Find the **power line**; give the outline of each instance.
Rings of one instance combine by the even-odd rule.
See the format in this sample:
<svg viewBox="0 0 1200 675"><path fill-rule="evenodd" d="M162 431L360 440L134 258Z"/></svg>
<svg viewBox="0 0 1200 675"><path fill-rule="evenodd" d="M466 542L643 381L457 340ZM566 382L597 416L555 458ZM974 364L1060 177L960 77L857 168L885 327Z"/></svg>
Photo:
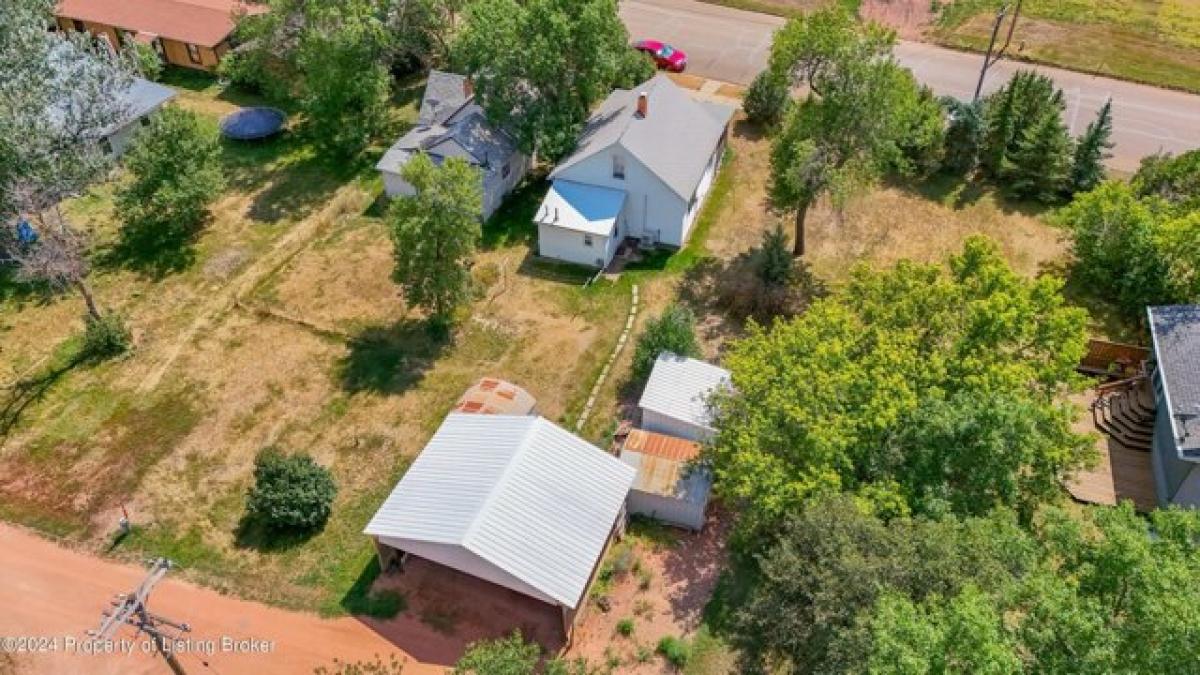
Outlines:
<svg viewBox="0 0 1200 675"><path fill-rule="evenodd" d="M177 638L178 634L192 631L187 623L175 621L150 612L147 605L152 590L175 565L167 558L157 558L151 562L150 571L134 591L129 594L119 594L112 600L113 610L103 610L100 627L87 633L98 640L110 640L122 625L131 625L140 633L144 632L153 639L156 650L164 659L175 675L185 675L185 671L174 654L174 650L167 647L167 640ZM174 631L175 635L169 638L164 631L164 627Z"/></svg>

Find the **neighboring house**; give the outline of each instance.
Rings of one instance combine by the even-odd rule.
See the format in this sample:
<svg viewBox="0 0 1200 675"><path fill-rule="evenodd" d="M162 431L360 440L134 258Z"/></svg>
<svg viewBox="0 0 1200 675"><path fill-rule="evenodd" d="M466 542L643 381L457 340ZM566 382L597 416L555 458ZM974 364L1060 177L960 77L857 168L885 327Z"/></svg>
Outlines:
<svg viewBox="0 0 1200 675"><path fill-rule="evenodd" d="M469 387L453 408L458 412L482 414L525 415L536 414L536 399L524 389L507 381L489 377L485 377Z"/></svg>
<svg viewBox="0 0 1200 675"><path fill-rule="evenodd" d="M664 352L656 360L638 404L641 411L641 429L695 441L703 442L715 434L708 400L713 392L731 387L730 371L702 361Z"/></svg>
<svg viewBox="0 0 1200 675"><path fill-rule="evenodd" d="M363 531L374 539L383 571L412 555L509 589L561 609L564 629L569 638L577 613L586 602L586 591L612 538L623 530L625 519L624 505L636 472L618 459L543 418L535 416L450 413Z"/></svg>
<svg viewBox="0 0 1200 675"><path fill-rule="evenodd" d="M114 50L134 41L152 46L166 63L203 70L213 70L230 47L229 38L235 26L235 16L266 11L266 5L246 3L241 0L60 0L55 11L58 27L63 30L87 31L106 40Z"/></svg>
<svg viewBox="0 0 1200 675"><path fill-rule="evenodd" d="M560 163L550 176L553 182L535 217L539 232L539 255L598 268L607 266L625 238L635 238L644 246L682 247L688 239L698 213L710 189L724 151L728 125L735 108L694 99L661 73L633 90L615 90L591 116L579 140L576 151Z"/></svg>
<svg viewBox="0 0 1200 675"><path fill-rule="evenodd" d="M128 88L117 94L123 109L121 119L104 131L99 143L110 157L117 158L127 149L139 127L149 123L150 116L177 95L174 89L135 76ZM63 81L71 77L69 69L64 63L70 61L70 51L77 48L68 40L61 40L50 53L50 59L57 78ZM49 112L51 118L68 119L77 116L78 112L70 109L78 104L70 100L62 101Z"/></svg>
<svg viewBox="0 0 1200 675"><path fill-rule="evenodd" d="M471 81L464 76L435 70L430 72L416 125L390 148L376 165L383 178L388 197L411 196L416 192L401 176L404 165L418 153L425 153L437 164L450 157L463 158L481 172L483 198L481 217L487 219L499 206L505 197L521 180L529 169L529 159L518 151L516 142L510 135L489 123L481 107L475 103Z"/></svg>
<svg viewBox="0 0 1200 675"><path fill-rule="evenodd" d="M141 78L136 78L124 95L126 102L126 120L120 123L105 137L103 144L107 152L114 158L120 157L128 147L139 128L149 124L150 116L177 95L175 90Z"/></svg>
<svg viewBox="0 0 1200 675"><path fill-rule="evenodd" d="M1200 508L1200 305L1149 307L1148 314L1153 340L1155 363L1153 382L1156 410L1152 449L1152 464L1159 503L1163 506L1175 504Z"/></svg>
<svg viewBox="0 0 1200 675"><path fill-rule="evenodd" d="M627 508L630 514L643 515L668 524L700 532L705 523L707 506L712 486L712 478L708 470L694 464L700 453L700 445L696 442L633 428L625 438L620 451L620 459L635 469L637 474L627 501Z"/></svg>

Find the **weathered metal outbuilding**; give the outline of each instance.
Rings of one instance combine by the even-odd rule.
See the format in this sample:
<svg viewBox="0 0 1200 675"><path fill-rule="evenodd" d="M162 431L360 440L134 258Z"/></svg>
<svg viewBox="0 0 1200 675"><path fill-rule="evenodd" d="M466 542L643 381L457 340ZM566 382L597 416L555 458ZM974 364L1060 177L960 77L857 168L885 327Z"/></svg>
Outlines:
<svg viewBox="0 0 1200 675"><path fill-rule="evenodd" d="M712 392L730 387L730 372L722 368L699 360L664 352L656 360L639 403L641 411L641 429L701 442L711 437L714 433L708 399Z"/></svg>
<svg viewBox="0 0 1200 675"><path fill-rule="evenodd" d="M643 515L667 524L698 531L704 527L707 506L712 485L711 474L705 469L694 464L699 455L700 445L696 442L647 431L635 429L630 431L621 448L620 459L638 472L627 501L628 512Z"/></svg>

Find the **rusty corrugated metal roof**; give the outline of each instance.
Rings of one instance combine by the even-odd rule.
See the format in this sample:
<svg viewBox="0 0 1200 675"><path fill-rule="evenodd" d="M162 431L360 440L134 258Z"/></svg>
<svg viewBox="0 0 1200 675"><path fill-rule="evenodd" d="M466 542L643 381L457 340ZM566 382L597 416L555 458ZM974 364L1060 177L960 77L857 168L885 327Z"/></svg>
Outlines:
<svg viewBox="0 0 1200 675"><path fill-rule="evenodd" d="M490 414L526 415L533 413L536 406L536 399L521 387L497 378L484 377L469 388L468 388L455 406L454 411L469 413Z"/></svg>
<svg viewBox="0 0 1200 675"><path fill-rule="evenodd" d="M698 457L700 452L700 444L689 440L663 434L633 428L629 433L622 448L661 458L686 462Z"/></svg>

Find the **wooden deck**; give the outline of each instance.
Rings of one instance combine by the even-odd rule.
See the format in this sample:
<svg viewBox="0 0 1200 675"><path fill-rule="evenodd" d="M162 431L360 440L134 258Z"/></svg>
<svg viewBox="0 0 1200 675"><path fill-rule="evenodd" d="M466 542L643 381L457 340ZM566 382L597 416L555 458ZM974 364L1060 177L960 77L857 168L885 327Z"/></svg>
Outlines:
<svg viewBox="0 0 1200 675"><path fill-rule="evenodd" d="M1138 511L1147 512L1157 508L1157 497L1153 476L1150 453L1131 449L1100 433L1093 424L1089 413L1083 413L1075 426L1075 431L1082 433L1096 433L1096 448L1100 456L1099 464L1091 470L1080 472L1067 481L1067 488L1073 498L1081 502L1096 504L1113 505L1122 500L1132 500ZM1075 398L1074 402L1084 409L1094 396L1094 391Z"/></svg>

